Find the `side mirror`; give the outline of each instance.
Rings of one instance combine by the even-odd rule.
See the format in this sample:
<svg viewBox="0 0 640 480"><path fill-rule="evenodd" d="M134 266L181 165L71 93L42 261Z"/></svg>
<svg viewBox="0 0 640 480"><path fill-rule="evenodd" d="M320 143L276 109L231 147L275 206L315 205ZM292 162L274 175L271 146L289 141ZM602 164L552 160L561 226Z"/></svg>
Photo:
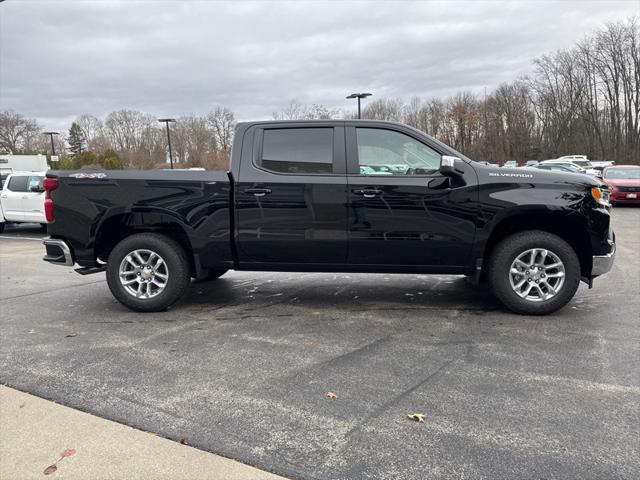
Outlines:
<svg viewBox="0 0 640 480"><path fill-rule="evenodd" d="M38 185L32 185L29 190L32 192L39 193L40 193L44 192L44 188Z"/></svg>
<svg viewBox="0 0 640 480"><path fill-rule="evenodd" d="M449 176L459 175L455 167L455 161L460 161L462 160L458 157L443 155L441 158L440 166L439 170L442 175Z"/></svg>

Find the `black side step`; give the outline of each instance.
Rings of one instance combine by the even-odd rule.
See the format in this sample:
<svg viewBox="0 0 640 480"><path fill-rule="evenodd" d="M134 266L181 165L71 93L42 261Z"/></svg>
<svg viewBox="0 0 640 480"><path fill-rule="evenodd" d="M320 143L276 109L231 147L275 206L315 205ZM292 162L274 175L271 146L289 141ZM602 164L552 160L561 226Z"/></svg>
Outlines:
<svg viewBox="0 0 640 480"><path fill-rule="evenodd" d="M82 275L87 275L102 272L106 270L106 268L101 266L99 267L83 267L74 269L75 271L76 272Z"/></svg>

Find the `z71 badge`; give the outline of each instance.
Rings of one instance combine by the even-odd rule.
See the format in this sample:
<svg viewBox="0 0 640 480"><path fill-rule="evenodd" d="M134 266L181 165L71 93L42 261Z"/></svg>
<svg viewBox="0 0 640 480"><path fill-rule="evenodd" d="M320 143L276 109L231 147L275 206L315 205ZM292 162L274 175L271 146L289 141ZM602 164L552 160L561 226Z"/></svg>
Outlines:
<svg viewBox="0 0 640 480"><path fill-rule="evenodd" d="M93 173L83 172L81 173L77 173L71 174L68 176L78 179L102 179L107 177L106 173Z"/></svg>

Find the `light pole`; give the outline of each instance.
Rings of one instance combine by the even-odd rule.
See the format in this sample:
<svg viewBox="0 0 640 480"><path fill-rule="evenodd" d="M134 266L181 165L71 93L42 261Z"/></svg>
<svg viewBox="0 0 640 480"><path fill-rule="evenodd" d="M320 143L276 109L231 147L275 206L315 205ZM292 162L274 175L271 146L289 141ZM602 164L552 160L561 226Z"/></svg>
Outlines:
<svg viewBox="0 0 640 480"><path fill-rule="evenodd" d="M353 93L346 97L346 99L350 99L357 98L358 104L358 119L361 119L361 99L365 98L372 95L371 93Z"/></svg>
<svg viewBox="0 0 640 480"><path fill-rule="evenodd" d="M52 153L52 157L56 156L55 151L55 147L53 137L54 135L58 135L60 134L58 132L50 131L47 132L43 132L43 135L49 135L50 137Z"/></svg>
<svg viewBox="0 0 640 480"><path fill-rule="evenodd" d="M157 120L161 123L165 123L167 135L169 152L171 169L175 168L174 167L172 152L171 144L170 133L169 123L177 121L175 119L171 118L162 118L164 119L159 119Z"/></svg>

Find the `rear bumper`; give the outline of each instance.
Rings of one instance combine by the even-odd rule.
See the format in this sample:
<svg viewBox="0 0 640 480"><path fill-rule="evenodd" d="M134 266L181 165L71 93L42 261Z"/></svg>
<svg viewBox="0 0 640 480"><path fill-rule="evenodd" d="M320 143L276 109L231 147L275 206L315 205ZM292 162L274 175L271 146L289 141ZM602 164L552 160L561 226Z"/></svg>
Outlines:
<svg viewBox="0 0 640 480"><path fill-rule="evenodd" d="M75 262L74 261L73 253L70 247L64 240L58 239L53 239L49 237L42 240L46 250L46 254L43 258L44 261L60 265L69 266L73 266Z"/></svg>
<svg viewBox="0 0 640 480"><path fill-rule="evenodd" d="M616 250L615 238L615 234L610 230L608 242L610 246L610 252L604 255L597 255L592 257L592 265L591 278L596 277L604 274L608 272L612 269L615 258Z"/></svg>

